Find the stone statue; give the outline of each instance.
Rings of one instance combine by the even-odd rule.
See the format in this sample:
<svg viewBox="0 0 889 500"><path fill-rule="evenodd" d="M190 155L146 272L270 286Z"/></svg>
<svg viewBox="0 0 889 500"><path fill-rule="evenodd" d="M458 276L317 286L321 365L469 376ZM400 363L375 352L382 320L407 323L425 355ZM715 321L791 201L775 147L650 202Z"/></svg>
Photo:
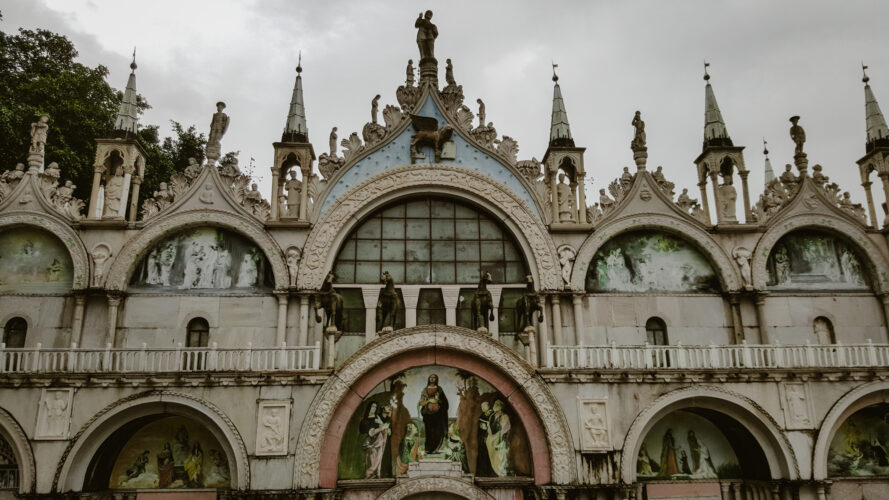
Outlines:
<svg viewBox="0 0 889 500"><path fill-rule="evenodd" d="M600 195L599 202L600 209L601 209L603 214L606 214L613 208L615 201L609 197L606 193L604 188L599 190Z"/></svg>
<svg viewBox="0 0 889 500"><path fill-rule="evenodd" d="M732 180L731 176L725 176L723 184L718 186L719 198L719 220L722 222L736 222L736 208L735 206L737 195L736 191L732 184Z"/></svg>
<svg viewBox="0 0 889 500"><path fill-rule="evenodd" d="M104 243L100 243L94 247L90 254L94 265L94 286L101 286L101 282L104 272L104 267L106 262L112 255L111 247Z"/></svg>
<svg viewBox="0 0 889 500"><path fill-rule="evenodd" d="M739 267L743 285L746 290L752 290L752 272L750 264L750 260L753 254L749 250L744 247L737 247L733 250L732 255Z"/></svg>
<svg viewBox="0 0 889 500"><path fill-rule="evenodd" d="M486 114L485 109L485 105L481 98L477 98L477 102L479 106L478 116L479 120L479 128L484 127L485 125Z"/></svg>
<svg viewBox="0 0 889 500"><path fill-rule="evenodd" d="M157 203L159 210L162 210L168 206L172 203L174 198L172 193L169 192L167 182L161 182L159 186L159 191L155 191L153 195Z"/></svg>
<svg viewBox="0 0 889 500"><path fill-rule="evenodd" d="M325 333L342 332L343 328L343 296L334 290L332 284L335 277L333 272L329 272L325 279L319 292L312 294L311 300L315 314L315 318L316 322L321 323L322 319L318 312L318 309L323 309L325 313L325 320L323 326Z"/></svg>
<svg viewBox="0 0 889 500"><path fill-rule="evenodd" d="M53 197L53 201L54 201L56 205L63 208L66 207L73 197L73 193L76 187L70 180L67 180L64 185L57 188Z"/></svg>
<svg viewBox="0 0 889 500"><path fill-rule="evenodd" d="M449 86L452 85L456 85L453 73L453 68L452 63L449 57L446 61L446 69L445 78L446 82Z"/></svg>
<svg viewBox="0 0 889 500"><path fill-rule="evenodd" d="M31 142L30 153L43 155L45 151L45 145L47 140L49 115L41 115L37 122L32 123L30 128Z"/></svg>
<svg viewBox="0 0 889 500"><path fill-rule="evenodd" d="M471 311L472 329L482 332L489 331L490 322L495 320L493 312L493 302L491 294L486 285L492 282L492 275L488 272L483 272L479 283L477 289L471 302Z"/></svg>
<svg viewBox="0 0 889 500"><path fill-rule="evenodd" d="M226 108L225 102L216 102L217 111L212 117L209 135L206 147L208 161L212 164L219 158L221 147L221 139L228 129L229 123L229 116L222 111Z"/></svg>
<svg viewBox="0 0 889 500"><path fill-rule="evenodd" d="M296 286L297 275L299 262L301 258L301 250L296 247L289 247L286 252L286 260L290 278L290 287Z"/></svg>
<svg viewBox="0 0 889 500"><path fill-rule="evenodd" d="M333 127L330 133L329 137L329 141L330 157L336 157L337 141L337 127Z"/></svg>
<svg viewBox="0 0 889 500"><path fill-rule="evenodd" d="M410 116L416 133L411 136L412 140L410 147L414 154L411 156L422 157L423 154L420 148L423 146L432 146L434 150L436 157L440 155L443 144L451 139L453 132L453 127L448 124L444 124L439 130L437 118L421 116L411 114Z"/></svg>
<svg viewBox="0 0 889 500"><path fill-rule="evenodd" d="M625 166L623 169L620 179L620 184L623 192L625 193L629 190L632 185L634 177L629 171L629 168Z"/></svg>
<svg viewBox="0 0 889 500"><path fill-rule="evenodd" d="M415 71L413 65L413 60L409 59L406 69L406 87L413 87L415 84Z"/></svg>
<svg viewBox="0 0 889 500"><path fill-rule="evenodd" d="M46 168L43 175L49 178L53 181L57 181L60 176L60 170L57 162L51 162Z"/></svg>
<svg viewBox="0 0 889 500"><path fill-rule="evenodd" d="M820 187L824 186L829 180L829 177L824 175L822 172L823 168L820 164L813 165L813 171L812 178L815 183Z"/></svg>
<svg viewBox="0 0 889 500"><path fill-rule="evenodd" d="M296 176L296 170L290 170L290 179L285 182L285 188L287 192L287 211L286 216L293 217L299 217L300 201L302 186L302 182Z"/></svg>
<svg viewBox="0 0 889 500"><path fill-rule="evenodd" d="M560 173L558 177L557 191L559 211L559 218L560 222L570 222L574 221L574 196L571 188L566 182L566 176L564 173Z"/></svg>
<svg viewBox="0 0 889 500"><path fill-rule="evenodd" d="M397 315L397 311L403 307L400 299L394 285L394 279L388 271L384 271L380 279L384 286L380 293L376 310L376 321L381 333L387 333L393 331L396 325Z"/></svg>
<svg viewBox="0 0 889 500"><path fill-rule="evenodd" d="M378 93L372 100L372 107L371 111L372 117L372 123L376 125L378 121L379 101L381 97Z"/></svg>
<svg viewBox="0 0 889 500"><path fill-rule="evenodd" d="M519 319L518 329L522 332L519 337L523 344L527 344L529 338L526 332L529 330L534 331L533 320L533 316L535 312L539 313L537 320L538 324L543 322L543 312L541 308L539 295L534 288L533 276L527 274L526 279L527 285L524 293L517 301L515 305L516 309L516 313Z"/></svg>
<svg viewBox="0 0 889 500"><path fill-rule="evenodd" d="M124 181L123 172L123 168L119 165L115 170L113 174L109 176L106 180L104 191L104 198L103 217L118 217L119 213Z"/></svg>
<svg viewBox="0 0 889 500"><path fill-rule="evenodd" d="M643 151L646 147L646 141L645 124L641 117L641 111L636 111L631 124L635 128L634 137L630 144L633 151Z"/></svg>
<svg viewBox="0 0 889 500"><path fill-rule="evenodd" d="M417 42L419 49L421 60L434 60L434 44L438 34L437 26L430 21L433 14L431 10L426 10L425 15L421 12L415 22L415 26L418 30L417 35Z"/></svg>
<svg viewBox="0 0 889 500"><path fill-rule="evenodd" d="M791 164L785 164L785 172L782 173L780 177L780 181L788 191L792 190L795 185L799 180L796 175L793 174Z"/></svg>
<svg viewBox="0 0 889 500"><path fill-rule="evenodd" d="M652 173L653 178L654 178L658 185L665 193L672 197L674 190L675 184L667 180L664 175L662 166L658 166L655 172Z"/></svg>
<svg viewBox="0 0 889 500"><path fill-rule="evenodd" d="M793 125L790 129L790 134L791 138L795 144L795 156L798 155L803 154L803 146L806 141L805 131L798 123L800 116L794 116L789 119Z"/></svg>
<svg viewBox="0 0 889 500"><path fill-rule="evenodd" d="M576 257L576 251L569 245L563 245L558 248L559 261L561 268L561 276L565 285L570 285L572 268Z"/></svg>
<svg viewBox="0 0 889 500"><path fill-rule="evenodd" d="M188 157L188 166L184 169L184 174L186 178L189 182L193 182L201 172L201 166L194 157Z"/></svg>
<svg viewBox="0 0 889 500"><path fill-rule="evenodd" d="M4 181L10 185L10 187L14 187L25 175L24 169L25 167L23 163L17 163L14 169L9 170L0 175L0 180Z"/></svg>
<svg viewBox="0 0 889 500"><path fill-rule="evenodd" d="M689 213L689 211L693 206L697 204L697 199L691 198L688 194L688 189L684 187L681 193L677 199L677 204L684 212Z"/></svg>

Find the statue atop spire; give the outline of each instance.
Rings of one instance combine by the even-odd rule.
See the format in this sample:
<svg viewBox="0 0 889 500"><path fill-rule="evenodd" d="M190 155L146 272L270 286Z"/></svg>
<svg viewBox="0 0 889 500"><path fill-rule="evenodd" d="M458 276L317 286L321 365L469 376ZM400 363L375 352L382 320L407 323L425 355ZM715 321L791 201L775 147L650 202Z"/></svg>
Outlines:
<svg viewBox="0 0 889 500"><path fill-rule="evenodd" d="M131 70L122 101L119 108L118 115L115 121L114 130L116 135L126 137L133 136L137 133L138 123L138 109L136 99L136 79L135 72L137 65L135 60L136 54L136 50L134 46L132 63L130 65Z"/></svg>
<svg viewBox="0 0 889 500"><path fill-rule="evenodd" d="M862 63L862 68L863 76L862 81L865 85L866 137L866 151L869 152L878 146L889 147L889 128L884 117L877 101L869 85L869 78L866 73L868 67Z"/></svg>
<svg viewBox="0 0 889 500"><path fill-rule="evenodd" d="M705 121L703 145L704 148L716 146L734 146L729 135L714 93L711 85L709 81L711 77L708 72L708 68L711 63L704 61L704 79L706 83L705 90Z"/></svg>
<svg viewBox="0 0 889 500"><path fill-rule="evenodd" d="M575 144L571 134L566 110L555 70L559 66L553 62L553 75L554 89L551 120L550 147L574 147Z"/></svg>

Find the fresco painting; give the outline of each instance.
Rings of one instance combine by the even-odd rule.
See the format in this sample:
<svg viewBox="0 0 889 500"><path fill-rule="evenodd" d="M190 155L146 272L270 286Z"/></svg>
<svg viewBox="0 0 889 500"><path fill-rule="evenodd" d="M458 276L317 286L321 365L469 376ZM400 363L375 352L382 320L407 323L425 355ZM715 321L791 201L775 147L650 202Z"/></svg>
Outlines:
<svg viewBox="0 0 889 500"><path fill-rule="evenodd" d="M225 453L216 438L204 427L186 418L176 416L164 417L144 426L131 436L116 459L109 480L109 489L168 489L191 488L228 488L230 484L230 472Z"/></svg>
<svg viewBox="0 0 889 500"><path fill-rule="evenodd" d="M853 249L846 243L830 235L815 232L799 231L784 236L775 246L771 253L768 261L769 279L770 288L798 290L813 289L865 290L869 288L862 261Z"/></svg>
<svg viewBox="0 0 889 500"><path fill-rule="evenodd" d="M637 458L637 475L640 480L667 479L683 480L698 479L721 479L741 477L741 470L737 456L723 433L711 422L705 418L693 413L679 410L669 414L655 424L645 437Z"/></svg>
<svg viewBox="0 0 889 500"><path fill-rule="evenodd" d="M270 289L273 283L270 266L262 251L247 239L231 232L214 228L197 228L180 233L159 243L143 258L131 280L131 289L147 291L166 291L181 290L224 291Z"/></svg>
<svg viewBox="0 0 889 500"><path fill-rule="evenodd" d="M706 258L690 244L674 236L661 232L632 232L617 236L605 243L594 255L586 276L586 291L591 292L686 292L717 293L720 288L717 276Z"/></svg>
<svg viewBox="0 0 889 500"><path fill-rule="evenodd" d="M28 228L20 227L13 230L0 231L0 293L64 293L72 289L73 273L73 264L67 249L62 242L49 232Z"/></svg>
<svg viewBox="0 0 889 500"><path fill-rule="evenodd" d="M828 452L828 476L836 477L889 476L889 403L879 403L862 409L850 416L838 429L831 442Z"/></svg>
<svg viewBox="0 0 889 500"><path fill-rule="evenodd" d="M505 397L480 377L465 371L443 366L425 366L404 371L389 378L370 392L351 418L343 434L339 460L338 475L340 479L359 479L388 478L407 474L411 464L425 460L440 460L458 463L463 472L485 477L532 476L531 454L527 434L514 410Z"/></svg>

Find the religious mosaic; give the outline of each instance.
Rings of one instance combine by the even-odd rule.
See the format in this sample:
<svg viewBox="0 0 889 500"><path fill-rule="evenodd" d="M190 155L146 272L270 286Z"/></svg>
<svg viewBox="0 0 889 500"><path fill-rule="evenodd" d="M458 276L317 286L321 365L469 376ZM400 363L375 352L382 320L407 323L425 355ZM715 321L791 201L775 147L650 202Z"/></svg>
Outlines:
<svg viewBox="0 0 889 500"><path fill-rule="evenodd" d="M617 236L605 243L594 255L586 276L586 291L593 292L689 292L714 293L720 290L718 278L707 259L691 245L683 240L661 232L632 232Z"/></svg>
<svg viewBox="0 0 889 500"><path fill-rule="evenodd" d="M407 474L409 469L425 461L449 461L465 473L486 477L532 476L531 452L527 435L516 413L505 397L484 380L468 372L443 366L425 366L398 373L380 384L368 395L351 418L343 434L339 460L339 479L363 479L393 477Z"/></svg>
<svg viewBox="0 0 889 500"><path fill-rule="evenodd" d="M784 236L774 247L768 261L769 281L768 285L773 288L798 290L815 289L868 290L868 283L861 260L853 249L842 240L827 234L807 231L799 231Z"/></svg>
<svg viewBox="0 0 889 500"><path fill-rule="evenodd" d="M213 291L268 289L272 287L273 281L270 265L260 249L244 237L221 229L204 227L185 231L169 238L158 244L143 258L131 280L131 288L138 290L164 291L179 290L209 290Z"/></svg>
<svg viewBox="0 0 889 500"><path fill-rule="evenodd" d="M889 476L889 403L881 403L864 408L850 416L837 431L832 440L828 452L828 475L833 477L868 476Z"/></svg>
<svg viewBox="0 0 889 500"><path fill-rule="evenodd" d="M64 244L51 234L45 231L22 227L14 230L0 232L0 293L64 293L71 289L73 277L73 266L71 258Z"/></svg>
<svg viewBox="0 0 889 500"><path fill-rule="evenodd" d="M694 413L680 410L669 414L654 425L645 437L637 458L637 476L641 479L670 479L675 480L741 478L741 470L738 459L726 436L709 420Z"/></svg>
<svg viewBox="0 0 889 500"><path fill-rule="evenodd" d="M143 427L130 437L115 460L109 481L109 489L229 488L230 484L230 471L225 453L214 436L202 426L186 418L174 416L159 419Z"/></svg>

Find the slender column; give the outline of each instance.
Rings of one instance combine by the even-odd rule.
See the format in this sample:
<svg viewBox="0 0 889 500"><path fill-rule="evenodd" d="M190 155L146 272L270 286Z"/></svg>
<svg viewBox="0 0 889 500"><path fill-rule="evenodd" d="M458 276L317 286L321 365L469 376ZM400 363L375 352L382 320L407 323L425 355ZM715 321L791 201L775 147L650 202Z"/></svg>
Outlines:
<svg viewBox="0 0 889 500"><path fill-rule="evenodd" d="M872 191L871 190L872 182L868 180L862 184L866 194L866 199L868 206L868 210L870 218L871 226L875 228L879 227L874 203Z"/></svg>
<svg viewBox="0 0 889 500"><path fill-rule="evenodd" d="M740 309L740 298L736 295L730 295L729 298L732 314L732 324L734 335L735 344L741 344L744 340L744 329Z"/></svg>
<svg viewBox="0 0 889 500"><path fill-rule="evenodd" d="M552 308L552 326L554 341L555 345L565 345L562 334L561 323L561 316L560 297L555 294L551 296Z"/></svg>
<svg viewBox="0 0 889 500"><path fill-rule="evenodd" d="M584 345L584 327L583 304L583 300L582 295L576 294L572 297L575 328L575 345Z"/></svg>
<svg viewBox="0 0 889 500"><path fill-rule="evenodd" d="M748 187L748 179L749 171L743 170L739 172L742 183L742 190L744 207L745 215L745 223L751 223L753 219L750 202L750 197Z"/></svg>
<svg viewBox="0 0 889 500"><path fill-rule="evenodd" d="M772 343L769 331L769 326L766 319L765 308L766 294L760 293L755 296L755 306L758 326L760 334L760 342L764 344L768 344Z"/></svg>
<svg viewBox="0 0 889 500"><path fill-rule="evenodd" d="M551 208L551 215L552 219L551 223L555 224L559 222L559 205L557 184L558 182L558 169L551 169L550 188L552 201Z"/></svg>
<svg viewBox="0 0 889 500"><path fill-rule="evenodd" d="M299 220L306 221L309 219L308 214L308 186L311 174L311 166L309 163L308 168L304 167L301 169L302 173L301 194L300 199Z"/></svg>
<svg viewBox="0 0 889 500"><path fill-rule="evenodd" d="M533 317L532 320L532 324L535 325L538 330L538 337L539 347L538 351L539 355L539 361L542 366L549 366L547 351L550 344L548 333L546 315L545 316L546 304L545 295L540 295L539 298L540 312L536 313L544 320L541 322L535 322Z"/></svg>
<svg viewBox="0 0 889 500"><path fill-rule="evenodd" d="M308 342L309 308L309 296L305 294L300 296L299 322L298 345L301 346L305 346L309 345Z"/></svg>
<svg viewBox="0 0 889 500"><path fill-rule="evenodd" d="M880 173L879 176L882 182L885 203L889 206L889 173ZM887 217L884 222L889 220Z"/></svg>
<svg viewBox="0 0 889 500"><path fill-rule="evenodd" d="M99 195L99 191L102 175L105 171L105 167L102 164L94 165L94 174L87 218L101 218L101 214L96 213Z"/></svg>
<svg viewBox="0 0 889 500"><path fill-rule="evenodd" d="M720 482L721 494L721 496L722 500L730 500L730 483L726 482Z"/></svg>
<svg viewBox="0 0 889 500"><path fill-rule="evenodd" d="M280 346L286 342L287 314L288 301L289 297L286 293L276 294L278 303L278 310L276 331L275 347Z"/></svg>
<svg viewBox="0 0 889 500"><path fill-rule="evenodd" d="M86 296L82 294L74 294L75 305L72 322L71 342L77 343L78 346L82 346L82 338L81 340L82 333L84 310L86 300Z"/></svg>
<svg viewBox="0 0 889 500"><path fill-rule="evenodd" d="M739 482L734 482L736 483L732 483L733 494L734 500L743 500L741 488L741 483Z"/></svg>
<svg viewBox="0 0 889 500"><path fill-rule="evenodd" d="M380 292L380 288L375 285L367 286L361 288L366 313L365 338L365 343L368 344L376 338L377 327L376 322L376 309Z"/></svg>
<svg viewBox="0 0 889 500"><path fill-rule="evenodd" d="M698 183L700 189L701 199L701 203L703 211L706 217L707 223L712 224L711 219L708 199L706 191L706 179Z"/></svg>
<svg viewBox="0 0 889 500"><path fill-rule="evenodd" d="M818 500L827 500L828 498L827 491L826 487L822 484L817 485L817 496Z"/></svg>
<svg viewBox="0 0 889 500"><path fill-rule="evenodd" d="M585 189L585 172L576 172L577 183L579 188L577 192L578 207L577 222L580 223L587 223Z"/></svg>
<svg viewBox="0 0 889 500"><path fill-rule="evenodd" d="M492 297L492 301L494 320L489 323L489 330L493 339L498 340L499 338L499 305L502 292L502 288L498 287L491 287L490 292Z"/></svg>
<svg viewBox="0 0 889 500"><path fill-rule="evenodd" d="M135 168L133 165L124 166L123 186L121 193L120 208L119 206L117 217L121 218L125 218L126 214L130 188Z"/></svg>
<svg viewBox="0 0 889 500"><path fill-rule="evenodd" d="M446 325L457 325L457 318L456 309L458 304L459 294L459 287L447 287L442 289L443 300L446 308Z"/></svg>
<svg viewBox="0 0 889 500"><path fill-rule="evenodd" d="M279 180L280 172L277 167L272 167L271 170L272 175L271 194L270 205L271 203L270 220L275 221L287 214L279 214L279 195L280 197L279 188Z"/></svg>
<svg viewBox="0 0 889 500"><path fill-rule="evenodd" d="M141 182L142 184L142 178L138 175L133 177L132 181L133 187L132 196L130 204L130 210L128 218L129 222L135 222L137 217L138 209L138 204Z"/></svg>
<svg viewBox="0 0 889 500"><path fill-rule="evenodd" d="M722 223L722 217L720 213L720 199L718 190L719 186L718 177L716 171L710 174L712 185L713 192L714 204L716 208L717 224Z"/></svg>
<svg viewBox="0 0 889 500"><path fill-rule="evenodd" d="M108 305L107 312L107 327L106 331L105 344L110 344L115 347L118 347L116 335L118 310L120 305L121 297L114 295L108 295L107 298Z"/></svg>
<svg viewBox="0 0 889 500"><path fill-rule="evenodd" d="M771 486L771 500L781 500L781 485L776 483Z"/></svg>
<svg viewBox="0 0 889 500"><path fill-rule="evenodd" d="M405 327L412 327L417 325L417 309L419 290L418 288L403 288L401 289L404 302L405 312Z"/></svg>

